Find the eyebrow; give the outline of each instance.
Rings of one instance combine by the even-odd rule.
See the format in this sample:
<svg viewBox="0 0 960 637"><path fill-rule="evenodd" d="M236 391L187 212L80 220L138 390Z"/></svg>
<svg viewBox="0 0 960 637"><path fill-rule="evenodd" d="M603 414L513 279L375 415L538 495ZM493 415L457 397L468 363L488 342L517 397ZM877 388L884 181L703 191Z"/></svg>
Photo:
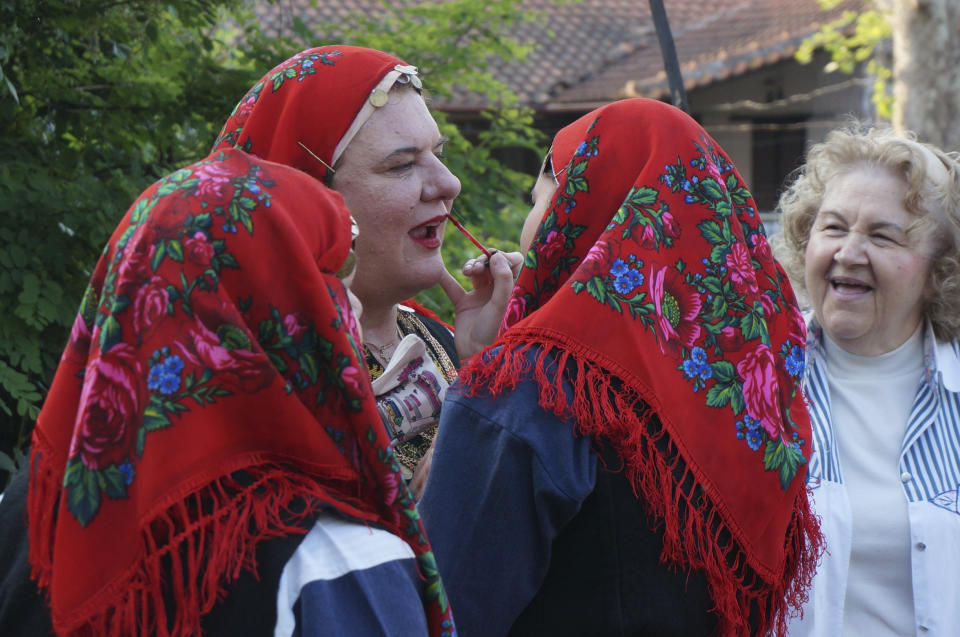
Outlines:
<svg viewBox="0 0 960 637"><path fill-rule="evenodd" d="M396 149L384 157L383 161L388 161L397 155L410 154L415 154L420 152L420 148L413 146L409 146ZM443 145L449 142L449 138L445 137L441 137L437 143L433 146L432 151Z"/></svg>
<svg viewBox="0 0 960 637"><path fill-rule="evenodd" d="M898 224L893 222L884 221L882 222L875 222L870 224L867 229L870 231L874 231L882 229L892 229L907 235L907 229ZM846 218L839 212L831 210L827 210L825 211L820 211L817 216L818 219L828 216L849 224Z"/></svg>

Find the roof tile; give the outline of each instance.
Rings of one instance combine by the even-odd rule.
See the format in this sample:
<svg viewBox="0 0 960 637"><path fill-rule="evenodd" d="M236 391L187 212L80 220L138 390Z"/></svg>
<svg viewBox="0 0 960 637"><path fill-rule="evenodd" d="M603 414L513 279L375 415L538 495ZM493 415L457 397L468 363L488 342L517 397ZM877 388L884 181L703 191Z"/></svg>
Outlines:
<svg viewBox="0 0 960 637"><path fill-rule="evenodd" d="M538 110L581 110L627 96L666 97L669 93L660 50L648 3L641 0L585 0L557 5L550 0L524 0L522 8L541 14L535 21L520 23L510 33L518 41L537 43L525 61L500 65L495 72L526 104ZM822 10L816 0L712 0L664 0L686 88L702 87L793 56L803 39L846 10L860 8L865 0L845 0L829 12ZM268 33L288 32L296 15L309 25L340 20L349 12L356 11L373 14L384 9L379 0L280 0L273 3L261 3L256 10ZM450 99L435 102L436 107L460 110L486 106L485 96L456 91ZM393 0L393 6L414 6L418 0Z"/></svg>

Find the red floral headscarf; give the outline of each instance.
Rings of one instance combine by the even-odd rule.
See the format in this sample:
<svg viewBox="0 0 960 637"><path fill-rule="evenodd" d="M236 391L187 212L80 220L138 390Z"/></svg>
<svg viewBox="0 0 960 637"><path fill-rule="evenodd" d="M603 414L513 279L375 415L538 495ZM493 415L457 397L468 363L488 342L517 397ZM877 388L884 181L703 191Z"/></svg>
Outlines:
<svg viewBox="0 0 960 637"><path fill-rule="evenodd" d="M536 345L539 351L533 376L541 386L541 404L559 415L572 414L578 433L608 440L624 464L626 475L664 533L664 561L705 572L723 635L747 635L752 608L763 635L773 628L783 634L788 610L800 608L813 574L821 540L804 485L811 429L800 391L805 327L783 270L773 260L752 197L728 157L695 121L674 107L652 100L630 99L604 106L558 132L551 157L559 186L525 259L494 354L475 357L460 375L470 390L499 394L527 373L525 351ZM571 401L561 389L564 374L572 374L575 392ZM558 357L557 373L549 376L543 361L547 355Z"/></svg>
<svg viewBox="0 0 960 637"><path fill-rule="evenodd" d="M389 90L398 77L413 77L417 70L391 55L374 49L341 45L330 45L305 50L284 61L261 78L240 101L225 124L213 148L237 147L264 159L296 167L322 180L328 177L328 167L333 166L357 129L376 108L384 104L376 99Z"/></svg>
<svg viewBox="0 0 960 637"><path fill-rule="evenodd" d="M451 629L450 613L415 505L404 484L376 408L344 285L335 275L350 251L351 223L341 196L299 171L228 148L166 177L143 192L115 231L95 269L34 434L28 509L32 572L51 602L53 624L59 634L136 635L199 635L201 618L243 570L256 570L256 547L265 538L305 533L318 511L333 509L357 521L380 526L405 539L415 551L425 584L424 604L434 635Z"/></svg>

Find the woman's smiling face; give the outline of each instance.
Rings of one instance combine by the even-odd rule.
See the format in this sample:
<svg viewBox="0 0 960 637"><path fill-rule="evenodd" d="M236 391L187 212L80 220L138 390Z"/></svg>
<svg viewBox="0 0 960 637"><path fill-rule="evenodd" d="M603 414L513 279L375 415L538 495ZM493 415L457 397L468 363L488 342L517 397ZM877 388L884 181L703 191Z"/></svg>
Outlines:
<svg viewBox="0 0 960 637"><path fill-rule="evenodd" d="M907 232L916 217L905 209L904 200L907 187L905 179L891 169L863 164L855 166L833 178L828 184L812 227L805 255L805 280L817 321L835 342L849 352L861 355L878 355L895 349L911 336L921 321L930 268L931 239L920 232Z"/></svg>
<svg viewBox="0 0 960 637"><path fill-rule="evenodd" d="M434 285L440 280L444 267L440 252L445 226L445 215L460 190L460 182L441 161L445 141L421 96L412 89L400 89L389 92L389 101L370 116L347 147L336 169L332 185L343 197L360 230L356 246L358 270L351 289L367 304L396 303Z"/></svg>

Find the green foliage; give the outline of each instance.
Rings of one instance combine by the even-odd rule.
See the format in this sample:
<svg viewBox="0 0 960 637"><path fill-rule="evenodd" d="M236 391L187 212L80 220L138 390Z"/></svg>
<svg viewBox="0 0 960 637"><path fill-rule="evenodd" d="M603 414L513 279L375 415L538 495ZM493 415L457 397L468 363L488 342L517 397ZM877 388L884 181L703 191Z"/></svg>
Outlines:
<svg viewBox="0 0 960 637"><path fill-rule="evenodd" d="M0 293L5 311L0 318L0 449L17 465L23 456L5 451L23 448L52 378L85 285L101 249L123 212L141 190L171 169L205 155L225 116L257 75L226 69L211 27L224 6L239 5L241 0L172 0L162 3L140 0L119 3L108 0L16 0L0 3Z"/></svg>
<svg viewBox="0 0 960 637"><path fill-rule="evenodd" d="M876 47L893 36L888 16L875 2L869 1L861 12L846 11L837 19L825 25L802 43L795 56L798 61L805 64L810 62L815 51L821 48L830 54L831 60L824 69L829 72L840 71L851 75L862 62L867 62L866 72L874 77L873 100L879 116L889 119L892 115L893 101L890 86L892 69L876 57ZM824 11L834 8L841 0L818 0Z"/></svg>
<svg viewBox="0 0 960 637"><path fill-rule="evenodd" d="M521 10L519 0L429 2L401 11L384 2L382 12L351 16L320 35L296 22L297 41L264 37L245 0L8 0L0 3L0 297L6 310L0 317L0 488L4 474L25 461L22 453L63 349L84 288L104 243L128 206L147 185L176 168L203 157L235 103L263 72L305 46L342 42L385 49L419 66L433 95L443 99L455 88L470 90L496 106L484 114L486 126L468 136L461 133L451 119L437 112L442 132L450 138L447 163L464 185L455 206L468 226L486 245L515 251L524 209L520 194L530 188L533 177L507 169L497 157L505 149L525 148L542 155L547 141L533 129L533 116L487 68L525 56L530 48L504 36L509 26L535 17ZM475 249L452 229L444 245L447 261L454 273ZM420 300L449 319L451 310L441 291L431 289ZM169 245L167 257L176 258L178 246Z"/></svg>
<svg viewBox="0 0 960 637"><path fill-rule="evenodd" d="M495 78L492 70L510 61L523 60L532 48L505 35L508 29L522 21L539 19L536 14L523 10L521 0L450 0L442 2L426 2L402 10L383 0L380 11L348 14L334 23L318 24L315 31L296 18L292 27L297 39L269 39L249 28L245 53L253 66L268 68L304 47L333 43L343 43L385 50L419 67L428 99L438 102L455 91L468 91L492 106L483 113L485 127L475 134L465 135L458 129L451 116L433 109L442 133L448 137L446 164L462 182L462 190L454 205L454 213L484 245L506 251L517 250L522 221L528 209L520 195L530 190L534 176L509 169L499 158L501 152L525 149L539 157L545 152L548 140L533 127L533 111L519 104L516 97L504 83ZM468 285L459 273L463 262L477 254L476 248L450 226L446 232L443 250L448 269ZM417 300L452 321L452 308L442 290L435 288L422 293Z"/></svg>

